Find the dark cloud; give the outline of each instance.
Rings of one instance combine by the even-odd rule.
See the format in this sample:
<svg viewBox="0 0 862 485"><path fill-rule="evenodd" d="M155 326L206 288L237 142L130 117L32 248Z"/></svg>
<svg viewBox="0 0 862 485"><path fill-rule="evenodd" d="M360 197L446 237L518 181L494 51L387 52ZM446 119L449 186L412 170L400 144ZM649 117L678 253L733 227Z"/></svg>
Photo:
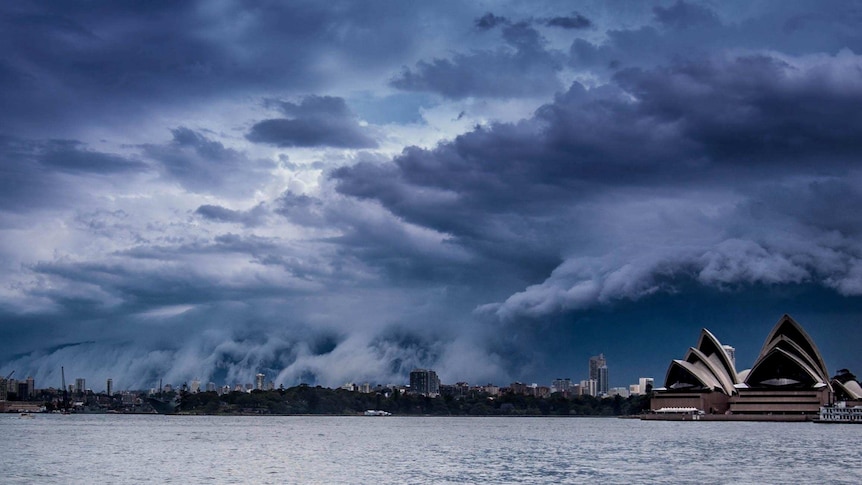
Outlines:
<svg viewBox="0 0 862 485"><path fill-rule="evenodd" d="M389 82L392 86L403 90L435 92L450 98L479 97L503 97L535 96L541 93L553 93L560 85L557 76L562 67L562 60L557 53L548 50L540 33L525 21L504 26L502 33L506 46L495 50L477 51L467 54L456 54L450 59L437 58L431 61L420 61L415 68L403 70L401 74Z"/></svg>
<svg viewBox="0 0 862 485"><path fill-rule="evenodd" d="M718 25L719 21L715 12L704 6L693 4L679 0L670 7L664 7L658 6L653 9L656 19L661 25L670 28L681 29L714 25Z"/></svg>
<svg viewBox="0 0 862 485"><path fill-rule="evenodd" d="M784 61L766 56L741 57L728 62L724 61L689 63L658 71L626 70L617 76L620 84L640 100L639 106L643 115L662 123L672 123L690 140L699 144L710 157L732 163L739 169L765 164L780 163L784 166L793 161L810 162L810 157L815 156L821 159L819 163L836 167L855 160L862 146L853 133L862 127L862 117L848 107L862 101L862 88L851 73L860 62L856 56L842 54L831 59L806 65L791 65Z"/></svg>
<svg viewBox="0 0 862 485"><path fill-rule="evenodd" d="M64 171L83 173L106 174L145 170L148 166L141 162L132 160L120 156L92 151L80 148L84 145L80 142L68 140L53 140L45 144L40 155L40 160L44 165Z"/></svg>
<svg viewBox="0 0 862 485"><path fill-rule="evenodd" d="M263 93L268 91L297 93L320 90L343 83L343 78L378 72L383 75L422 45L413 34L430 27L419 21L422 12L436 7L419 5L381 5L362 3L338 6L308 2L246 5L232 1L214 6L205 2L132 4L98 1L75 6L56 1L0 6L0 44L9 46L0 62L0 100L5 109L0 114L0 130L31 136L48 127L55 129L73 128L82 121L76 114L85 114L86 125L139 123L157 110L181 107L192 108L203 101ZM313 68L324 56L337 64L337 77L328 69ZM454 4L443 7L455 13L463 7Z"/></svg>
<svg viewBox="0 0 862 485"><path fill-rule="evenodd" d="M274 162L263 160L252 160L241 152L225 147L222 143L210 139L198 132L185 127L181 127L171 130L173 140L166 144L148 144L141 146L144 155L158 162L168 178L175 180L188 190L199 192L225 194L245 194L253 190L269 179L271 169L275 167Z"/></svg>
<svg viewBox="0 0 862 485"><path fill-rule="evenodd" d="M194 213L209 220L221 222L239 223L245 226L250 227L256 226L262 224L264 219L266 210L262 203L249 210L245 211L232 210L221 206L208 204L198 207Z"/></svg>
<svg viewBox="0 0 862 485"><path fill-rule="evenodd" d="M489 12L481 17L475 20L475 26L480 30L486 30L491 29L499 25L509 24L511 22L506 18L501 16L497 16L490 12Z"/></svg>
<svg viewBox="0 0 862 485"><path fill-rule="evenodd" d="M546 21L546 25L554 27L560 27L566 29L585 29L593 26L593 23L586 17L580 14L575 14L572 16L560 16L551 18Z"/></svg>
<svg viewBox="0 0 862 485"><path fill-rule="evenodd" d="M17 211L48 207L59 207L68 202L70 197L84 193L78 185L69 181L66 177L75 177L89 179L96 184L95 177L110 178L144 171L149 168L145 163L119 155L95 151L88 148L81 142L73 140L30 140L0 135L0 208Z"/></svg>
<svg viewBox="0 0 862 485"><path fill-rule="evenodd" d="M766 327L788 311L811 331L826 356L846 368L861 364L852 342L862 311L862 234L859 155L862 31L858 5L831 1L740 5L714 2L583 5L577 13L553 4L485 6L463 2L123 3L10 3L0 6L0 299L1 365L55 383L59 367L97 382L111 376L120 388L153 387L160 377L175 384L196 378L224 383L249 382L259 370L278 383L403 382L413 366L436 368L445 381L546 381L551 374L582 378L577 362L600 351L609 356L617 385L645 374L658 377L704 325L744 353L755 353ZM479 124L457 135L466 119Z"/></svg>
<svg viewBox="0 0 862 485"><path fill-rule="evenodd" d="M679 1L667 7L657 6L652 9L653 19L638 27L608 30L603 41L595 42L580 38L574 40L570 48L570 64L577 69L599 68L615 70L619 67L649 67L683 60L696 61L722 53L744 50L776 50L792 56L816 53L835 53L844 48L858 53L862 48L862 35L856 27L861 17L857 8L843 2L828 2L828 6L801 3L779 10L767 9L739 19L729 19L716 13L717 5Z"/></svg>
<svg viewBox="0 0 862 485"><path fill-rule="evenodd" d="M342 98L323 96L306 96L298 103L282 101L271 101L267 104L276 107L292 118L269 119L256 123L246 136L250 141L270 144L282 147L305 147L326 146L342 148L376 148L377 143L349 109Z"/></svg>
<svg viewBox="0 0 862 485"><path fill-rule="evenodd" d="M835 221L815 230L799 228L789 237L793 244L759 234L756 221L725 215L704 217L681 207L667 206L661 227L703 223L711 236L685 248L643 247L630 239L650 227L631 228L629 234L604 234L589 221L616 204L602 200L614 193L621 203L633 196L643 200L648 213L655 197L679 198L687 189L732 187L751 198L766 179L791 192L794 177L841 177L858 164L860 117L856 111L862 86L851 73L859 63L857 56L843 55L792 65L780 59L762 56L715 59L650 70L626 70L616 76L616 85L590 91L577 84L524 122L479 128L430 150L410 148L388 165L362 163L332 172L339 193L377 201L404 220L442 232L489 261L509 261L526 267L543 258L547 261L566 253L595 253L566 259L545 281L513 296L495 310L500 315L539 315L582 308L623 298L636 300L657 292L672 291L674 279L694 274L705 285L802 283L812 281L849 289L858 281L853 269L836 271L837 260L856 267L857 251L843 248L843 242L829 242L826 233L855 223ZM632 247L604 253L598 240ZM811 241L811 231L826 238L803 249L802 240ZM714 230L718 227L737 227L736 232ZM829 253L843 254L830 263Z"/></svg>

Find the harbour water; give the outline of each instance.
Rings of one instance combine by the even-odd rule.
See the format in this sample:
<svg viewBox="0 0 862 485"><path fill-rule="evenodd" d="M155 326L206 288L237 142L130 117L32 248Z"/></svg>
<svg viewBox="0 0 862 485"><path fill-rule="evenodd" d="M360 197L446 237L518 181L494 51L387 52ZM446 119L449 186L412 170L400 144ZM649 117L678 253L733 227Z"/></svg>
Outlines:
<svg viewBox="0 0 862 485"><path fill-rule="evenodd" d="M569 418L291 417L208 417L144 415L36 415L35 419L22 419L13 414L0 416L4 451L0 456L1 483L311 483L334 484L424 483L862 483L862 427L855 425L821 425L810 423L682 422L647 422L636 420Z"/></svg>

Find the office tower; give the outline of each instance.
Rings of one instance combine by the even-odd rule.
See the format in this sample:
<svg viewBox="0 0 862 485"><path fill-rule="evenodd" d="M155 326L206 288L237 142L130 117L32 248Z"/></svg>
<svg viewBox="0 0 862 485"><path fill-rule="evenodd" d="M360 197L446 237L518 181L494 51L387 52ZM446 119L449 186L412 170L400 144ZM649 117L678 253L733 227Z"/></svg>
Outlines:
<svg viewBox="0 0 862 485"><path fill-rule="evenodd" d="M410 374L410 384L411 392L427 396L437 396L439 393L440 381L435 371L424 369L414 369Z"/></svg>
<svg viewBox="0 0 862 485"><path fill-rule="evenodd" d="M591 357L589 361L589 380L596 380L596 394L590 394L593 395L606 395L608 392L608 372L606 359L602 353L597 356Z"/></svg>
<svg viewBox="0 0 862 485"><path fill-rule="evenodd" d="M74 389L76 394L83 394L86 388L86 380L83 378L76 378L75 383L75 389Z"/></svg>
<svg viewBox="0 0 862 485"><path fill-rule="evenodd" d="M27 399L31 399L36 396L35 395L35 384L34 379L32 376L28 376L26 380L26 386L27 390L26 397Z"/></svg>
<svg viewBox="0 0 862 485"><path fill-rule="evenodd" d="M594 356L589 359L589 372L588 379L598 380L599 367L608 365L604 356L601 352L598 356Z"/></svg>
<svg viewBox="0 0 862 485"><path fill-rule="evenodd" d="M190 392L192 393L196 393L200 392L200 382L198 379L194 379L191 383L190 388Z"/></svg>
<svg viewBox="0 0 862 485"><path fill-rule="evenodd" d="M108 396L112 396L113 394L113 383L111 378L108 378L106 382L106 392Z"/></svg>
<svg viewBox="0 0 862 485"><path fill-rule="evenodd" d="M216 390L216 384L213 382L208 382L206 385L206 392L215 392Z"/></svg>
<svg viewBox="0 0 862 485"><path fill-rule="evenodd" d="M257 373L259 374L256 374L256 382L255 389L258 390L264 390L265 380L265 375L261 373Z"/></svg>
<svg viewBox="0 0 862 485"><path fill-rule="evenodd" d="M598 375L596 381L597 392L599 396L603 396L608 395L609 391L608 368L606 365L603 365L598 368Z"/></svg>

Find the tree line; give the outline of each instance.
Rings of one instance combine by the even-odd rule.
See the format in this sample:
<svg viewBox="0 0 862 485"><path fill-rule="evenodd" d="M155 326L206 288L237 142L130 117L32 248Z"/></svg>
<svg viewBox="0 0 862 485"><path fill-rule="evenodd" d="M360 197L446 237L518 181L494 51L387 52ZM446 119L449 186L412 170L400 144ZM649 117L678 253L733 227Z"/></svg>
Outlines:
<svg viewBox="0 0 862 485"><path fill-rule="evenodd" d="M568 397L561 393L555 393L546 398L517 394L507 394L492 396L482 393L473 393L459 398L449 395L433 397L395 392L360 393L346 390L302 385L294 387L270 391L234 392L219 395L215 392L181 393L178 412L192 414L282 414L356 415L368 410L381 410L397 415L476 416L510 415L519 416L614 416L637 415L649 409L649 396L641 395L624 398L620 396L601 398L590 396Z"/></svg>

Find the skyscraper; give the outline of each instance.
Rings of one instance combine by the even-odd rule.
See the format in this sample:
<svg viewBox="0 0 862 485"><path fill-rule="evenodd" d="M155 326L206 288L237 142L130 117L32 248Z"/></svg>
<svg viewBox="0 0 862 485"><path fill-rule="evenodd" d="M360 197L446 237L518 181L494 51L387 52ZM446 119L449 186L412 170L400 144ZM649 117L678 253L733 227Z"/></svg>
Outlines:
<svg viewBox="0 0 862 485"><path fill-rule="evenodd" d="M26 398L29 399L35 397L35 384L34 379L32 376L28 376L26 380L27 389Z"/></svg>
<svg viewBox="0 0 862 485"><path fill-rule="evenodd" d="M591 379L598 380L598 368L601 366L606 366L606 360L603 354L601 352L598 356L594 356L589 359L589 373L588 378Z"/></svg>
<svg viewBox="0 0 862 485"><path fill-rule="evenodd" d="M596 380L596 395L608 394L608 375L607 362L602 352L597 356L591 357L589 361L589 380Z"/></svg>
<svg viewBox="0 0 862 485"><path fill-rule="evenodd" d="M609 387L608 368L606 365L601 365L603 366L598 367L598 378L596 379L597 383L597 392L599 396L603 396L608 395L609 391Z"/></svg>
<svg viewBox="0 0 862 485"><path fill-rule="evenodd" d="M106 382L106 392L108 396L112 396L113 394L113 383L111 378L108 378Z"/></svg>
<svg viewBox="0 0 862 485"><path fill-rule="evenodd" d="M259 374L256 374L256 384L255 389L258 390L264 390L265 376L265 375L261 373L257 373Z"/></svg>
<svg viewBox="0 0 862 485"><path fill-rule="evenodd" d="M76 378L75 383L75 393L78 394L83 394L86 388L86 382L84 378Z"/></svg>

